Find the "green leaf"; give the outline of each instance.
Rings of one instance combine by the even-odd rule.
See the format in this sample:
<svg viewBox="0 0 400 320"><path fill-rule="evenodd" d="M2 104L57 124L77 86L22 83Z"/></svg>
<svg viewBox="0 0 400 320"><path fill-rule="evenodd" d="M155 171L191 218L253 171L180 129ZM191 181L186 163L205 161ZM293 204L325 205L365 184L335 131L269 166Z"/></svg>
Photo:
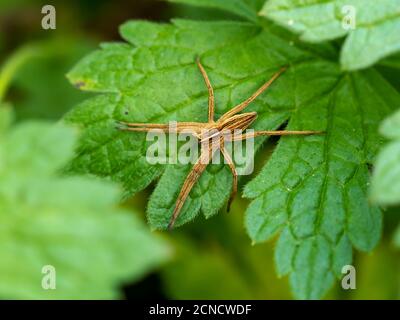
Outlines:
<svg viewBox="0 0 400 320"><path fill-rule="evenodd" d="M351 262L352 246L364 251L370 251L379 240L381 229L381 214L378 208L369 206L367 196L369 178L367 164L372 161L380 142L377 127L383 113L389 113L400 97L375 71L370 71L341 77L329 90L311 100L305 100L304 96L311 92L315 92L315 86L304 85L307 81L303 72L296 72L298 87L294 90L295 110L287 128L327 130L325 135L305 138L297 137L286 137L281 139L276 150L269 161L258 176L246 186L244 196L254 199L246 212L246 227L251 238L256 242L266 241L281 232L276 251L277 270L280 275L290 274L290 281L296 297L314 299L322 296L331 285L335 277L341 275L341 267ZM332 77L336 74L332 68Z"/></svg>
<svg viewBox="0 0 400 320"><path fill-rule="evenodd" d="M379 1L367 0L271 0L266 2L261 14L300 35L301 39L305 41L316 42L325 41L347 36L343 46L340 59L342 67L346 70L354 70L368 67L384 57L396 52L400 49L400 6L398 0L383 0ZM354 15L355 19L355 28L351 29L343 26L343 20Z"/></svg>
<svg viewBox="0 0 400 320"><path fill-rule="evenodd" d="M205 23L179 20L170 25L161 25L143 22L129 22L121 28L122 35L137 47L120 44L105 45L102 50L95 52L80 62L68 75L72 83L80 83L84 89L107 92L81 104L66 117L68 121L82 125L86 128L83 135L77 157L69 168L76 172L88 172L103 176L110 176L115 180L123 182L128 195L143 189L164 172L165 166L149 164L146 158L147 145L144 133L122 133L115 129L115 121L166 123L171 120L186 121L207 121L207 91L200 73L194 62L196 55L200 55L215 88L217 103L216 112L218 117L251 94L283 65L303 60L311 55L295 48L275 35L249 23L231 22L211 22ZM177 225L181 225L194 217L201 211L208 217L216 213L228 199L232 178L228 169L217 166L210 166L192 193L196 199L185 204ZM157 228L165 228L178 193L190 165L184 168L172 167L167 169L153 195L148 210L150 223ZM284 76L269 93L253 104L251 109L259 112L256 128L276 128L288 118L291 109L290 100L284 94L287 84ZM252 52L252 59L248 59L248 52Z"/></svg>
<svg viewBox="0 0 400 320"><path fill-rule="evenodd" d="M4 298L29 299L93 299L116 298L120 296L118 288L123 282L135 280L165 259L167 252L167 248L164 242L149 234L144 225L130 213L116 206L120 191L114 185L83 177L61 177L55 173L72 157L75 138L74 131L67 127L40 122L26 122L0 134L0 178L2 182L0 188L0 296ZM56 290L45 290L42 286L43 273L42 268L49 265L55 268ZM0 118L4 118L1 111Z"/></svg>
<svg viewBox="0 0 400 320"><path fill-rule="evenodd" d="M77 64L68 76L72 83L84 90L94 91L102 94L82 103L67 116L66 120L84 128L76 157L69 166L70 171L98 175L122 182L128 196L149 186L154 180L159 179L148 206L148 219L152 228L165 229L171 217L173 207L190 166L176 165L150 165L146 159L146 151L149 145L142 133L121 133L115 129L115 121L165 123L169 121L207 121L207 92L202 78L194 62L199 55L215 88L217 117L248 97L281 67L288 64L288 70L247 109L259 113L253 129L271 130L283 126L289 121L287 128L299 130L326 130L325 136L287 137L281 139L271 159L262 171L245 189L245 196L253 199L246 216L246 225L250 236L254 242L266 241L281 232L276 254L277 268L281 275L290 273L292 288L297 298L319 298L324 295L340 272L342 266L351 262L353 246L361 250L371 250L379 240L381 229L381 213L378 208L370 205L367 198L369 168L381 143L377 130L379 122L398 106L400 100L395 90L374 70L344 75L338 65L325 59L333 53L327 46L301 46L275 26L238 22L199 22L175 19L171 24L157 24L145 22L128 22L121 27L121 35L131 44L121 43L106 44ZM201 213L207 218L219 212L229 197L232 180L229 170L225 166L210 165L195 186L184 206L175 226L180 226L196 217ZM264 140L260 139L256 141L258 148Z"/></svg>
<svg viewBox="0 0 400 320"><path fill-rule="evenodd" d="M201 209L207 219L217 213L222 208L229 198L229 191L226 187L232 185L232 177L228 168L222 165L213 165L211 164L201 178L199 183L195 186L185 204L176 226L179 226L194 219L199 213ZM148 209L148 216L149 222L153 228L164 229L170 221L175 206L176 200L184 181L190 170L190 167L181 165L170 166L166 169L150 199Z"/></svg>
<svg viewBox="0 0 400 320"><path fill-rule="evenodd" d="M376 160L370 193L371 193L371 200L382 205L394 205L400 203L400 111L385 120L381 126L381 130L382 135L389 139L393 140L381 150Z"/></svg>
<svg viewBox="0 0 400 320"><path fill-rule="evenodd" d="M371 200L382 205L394 205L400 203L400 141L392 142L385 146L379 154L375 164L374 173L371 188Z"/></svg>
<svg viewBox="0 0 400 320"><path fill-rule="evenodd" d="M222 10L227 11L251 21L257 21L257 12L261 7L264 0L228 0L230 1L222 0L168 0L169 2L182 3L186 4L200 7L213 8Z"/></svg>
<svg viewBox="0 0 400 320"><path fill-rule="evenodd" d="M388 118L383 122L381 126L380 131L382 135L389 139L400 139L400 110L393 115Z"/></svg>

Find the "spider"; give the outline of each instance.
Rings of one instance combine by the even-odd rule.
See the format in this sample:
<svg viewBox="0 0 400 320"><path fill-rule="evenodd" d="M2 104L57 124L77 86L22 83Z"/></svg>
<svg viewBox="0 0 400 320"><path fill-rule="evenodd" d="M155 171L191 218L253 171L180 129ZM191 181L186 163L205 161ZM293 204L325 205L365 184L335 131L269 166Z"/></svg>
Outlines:
<svg viewBox="0 0 400 320"><path fill-rule="evenodd" d="M190 192L206 168L216 151L220 150L233 176L233 183L232 190L228 204L228 211L237 191L238 176L235 165L230 155L224 145L224 140L229 133L230 141L240 141L261 136L307 135L319 134L324 132L318 131L255 131L237 135L232 133L236 130L245 130L254 122L257 117L257 112L240 113L272 84L286 69L286 67L282 68L277 72L248 99L231 109L215 121L214 116L215 100L214 91L206 71L200 61L200 58L196 58L196 63L203 77L208 90L208 122L204 123L198 122L178 122L174 128L174 133L179 133L188 132L197 138L202 145L202 149L199 157L194 164L183 185L178 196L173 213L168 226L171 231ZM124 131L147 132L157 129L169 134L172 130L168 124L142 123L129 123L119 121L117 129Z"/></svg>

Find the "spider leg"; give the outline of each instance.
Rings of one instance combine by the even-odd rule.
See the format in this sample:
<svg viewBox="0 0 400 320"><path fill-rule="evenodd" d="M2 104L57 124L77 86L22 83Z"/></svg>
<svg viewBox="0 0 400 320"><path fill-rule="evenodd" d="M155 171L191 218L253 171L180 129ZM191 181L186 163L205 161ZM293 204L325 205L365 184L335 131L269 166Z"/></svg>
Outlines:
<svg viewBox="0 0 400 320"><path fill-rule="evenodd" d="M198 180L206 168L211 159L212 152L210 147L203 151L191 170L186 179L182 187L176 202L172 217L168 226L168 229L172 229L180 213L182 208L194 185Z"/></svg>
<svg viewBox="0 0 400 320"><path fill-rule="evenodd" d="M234 199L237 193L238 175L236 170L235 165L229 153L224 147L221 148L221 153L222 153L228 165L229 166L233 176L233 183L232 190L228 204L227 210L229 213L232 202Z"/></svg>
<svg viewBox="0 0 400 320"><path fill-rule="evenodd" d="M240 104L236 106L223 115L220 119L227 119L240 112L244 109L251 103L269 87L286 69L286 67L282 67L278 72L274 74L270 80L269 80L262 86L250 97L246 100Z"/></svg>
<svg viewBox="0 0 400 320"><path fill-rule="evenodd" d="M132 128L137 127L143 127L162 128L166 128L170 126L173 126L173 124L166 124L146 123L132 123L120 121L117 121L117 124L121 126L132 127ZM192 127L201 128L205 125L203 123L195 122L175 122L176 126L182 128L187 128Z"/></svg>
<svg viewBox="0 0 400 320"><path fill-rule="evenodd" d="M322 131L286 131L282 130L284 131L256 131L247 133L240 135L234 135L231 137L231 141L239 141L257 137L260 136L278 136L299 135L312 135L323 134L326 132Z"/></svg>
<svg viewBox="0 0 400 320"><path fill-rule="evenodd" d="M121 121L117 121L116 124L116 129L122 131L143 132L147 132L155 130L160 130L163 132L168 132L169 127L168 124L164 124L146 123L130 123Z"/></svg>
<svg viewBox="0 0 400 320"><path fill-rule="evenodd" d="M197 58L196 62L202 74L209 93L208 108L208 121L213 123L214 119L214 110L215 104L214 91L206 71L202 65L200 61L200 58Z"/></svg>
<svg viewBox="0 0 400 320"><path fill-rule="evenodd" d="M123 131L142 132L156 131L156 130L160 131L167 133L190 133L198 138L201 132L202 124L194 122L179 122L175 124L175 126L167 124L140 123L130 123L118 121L116 125L116 129Z"/></svg>

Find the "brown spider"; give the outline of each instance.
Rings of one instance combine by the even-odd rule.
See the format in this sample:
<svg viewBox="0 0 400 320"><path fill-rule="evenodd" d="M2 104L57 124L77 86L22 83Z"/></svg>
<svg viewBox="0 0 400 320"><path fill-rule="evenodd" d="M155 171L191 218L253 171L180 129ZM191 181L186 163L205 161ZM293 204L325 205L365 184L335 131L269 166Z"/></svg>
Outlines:
<svg viewBox="0 0 400 320"><path fill-rule="evenodd" d="M251 112L238 114L243 110L271 85L287 68L282 68L268 81L261 87L249 98L240 104L231 109L216 121L214 121L214 108L215 102L213 89L207 74L199 59L196 60L197 64L202 74L209 93L208 106L208 123L192 122L178 122L173 130L174 133L185 133L189 132L198 139L202 146L201 153L187 177L178 196L173 213L168 228L172 229L189 194L195 184L209 163L216 151L220 150L233 175L233 183L232 192L228 204L228 212L231 203L237 192L237 184L238 176L234 162L224 146L224 137L226 140L227 132L230 137L230 141L240 141L260 136L309 135L323 133L320 131L258 131L237 135L233 134L234 130L246 130L254 121L257 117L257 112ZM118 130L140 132L148 132L156 129L168 133L172 132L169 124L133 123L119 122Z"/></svg>

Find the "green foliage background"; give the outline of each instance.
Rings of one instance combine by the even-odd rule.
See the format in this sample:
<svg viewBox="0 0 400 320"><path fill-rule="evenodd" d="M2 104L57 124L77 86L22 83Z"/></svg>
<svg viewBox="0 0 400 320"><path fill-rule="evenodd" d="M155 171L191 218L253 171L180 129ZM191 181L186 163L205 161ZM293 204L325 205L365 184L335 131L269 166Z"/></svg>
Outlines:
<svg viewBox="0 0 400 320"><path fill-rule="evenodd" d="M396 0L374 1L268 0L174 0L170 3L153 1L110 2L106 1L62 1L55 3L58 14L57 30L45 31L40 28L42 1L10 1L0 0L0 52L3 68L0 74L0 211L2 233L0 243L0 298L127 298L144 297L227 299L317 299L396 299L400 298L399 221L400 185L399 83L400 3ZM254 128L266 130L284 126L294 129L327 130L326 136L257 141L256 173L239 181L243 196L238 196L229 215L224 208L231 185L229 170L222 166L210 166L192 192L177 225L186 225L171 233L149 231L166 227L178 192L189 167L175 166L150 166L144 159L145 144L143 135L129 135L115 131L115 120L166 122L170 120L206 120L206 90L193 61L199 54L216 89L217 117L246 98L281 66L288 65L289 71L249 108L260 114ZM42 265L56 265L59 285L56 291L43 291L40 286ZM357 290L345 291L340 286L341 266L352 263L357 269ZM343 30L341 9L344 4L357 7L357 28L353 31Z"/></svg>

